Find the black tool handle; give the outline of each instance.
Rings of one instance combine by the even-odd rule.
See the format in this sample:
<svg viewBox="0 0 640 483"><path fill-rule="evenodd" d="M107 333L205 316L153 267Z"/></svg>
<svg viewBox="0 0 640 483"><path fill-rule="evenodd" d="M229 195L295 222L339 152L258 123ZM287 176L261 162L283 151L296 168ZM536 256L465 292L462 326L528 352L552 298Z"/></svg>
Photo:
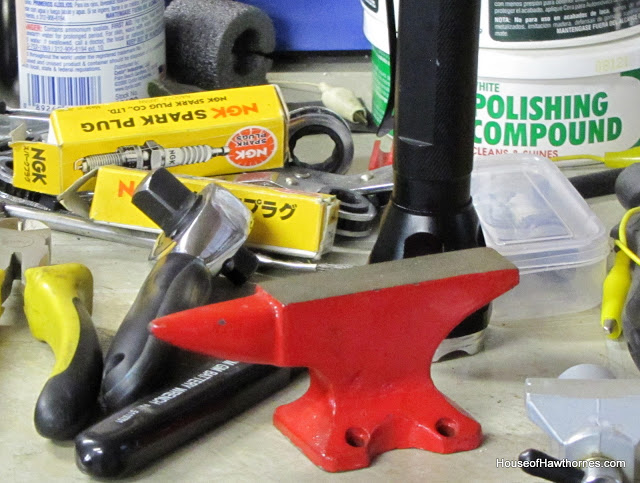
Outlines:
<svg viewBox="0 0 640 483"><path fill-rule="evenodd" d="M470 201L470 176L472 171L475 118L475 105L479 38L480 0L400 0L395 93L394 182L393 200L400 206L410 210L426 212L459 209Z"/></svg>
<svg viewBox="0 0 640 483"><path fill-rule="evenodd" d="M557 483L582 483L585 473L581 470L577 468L567 467L560 466L560 460L556 459L541 451L533 449L527 449L519 455L519 461L523 463L522 470L527 474Z"/></svg>
<svg viewBox="0 0 640 483"><path fill-rule="evenodd" d="M233 361L221 361L213 360L193 371L176 384L162 389L124 408L84 431L76 437L76 463L82 471L96 477L121 477L134 473L185 443L223 423L286 386L298 370L270 366L246 364Z"/></svg>
<svg viewBox="0 0 640 483"><path fill-rule="evenodd" d="M213 291L211 274L202 260L194 256L182 253L171 253L158 261L144 282L138 295L117 332L106 354L100 398L100 402L104 409L110 412L121 408L156 389L164 376L164 369L177 349L154 337L148 330L149 323L156 318L210 303Z"/></svg>
<svg viewBox="0 0 640 483"><path fill-rule="evenodd" d="M630 354L636 366L640 369L640 267L632 262L631 275L631 285L625 301L622 317L623 332L625 337ZM636 215L630 218L626 231L628 246L634 253L638 253L640 246L640 216Z"/></svg>
<svg viewBox="0 0 640 483"><path fill-rule="evenodd" d="M631 283L622 314L622 324L625 338L631 356L636 366L640 369L640 267L632 262ZM630 209L640 205L640 165L634 164L624 169L617 178L615 184L615 193L621 205L626 209ZM629 219L626 229L627 244L631 251L637 254L640 249L640 217L636 214ZM618 227L611 236L617 237Z"/></svg>

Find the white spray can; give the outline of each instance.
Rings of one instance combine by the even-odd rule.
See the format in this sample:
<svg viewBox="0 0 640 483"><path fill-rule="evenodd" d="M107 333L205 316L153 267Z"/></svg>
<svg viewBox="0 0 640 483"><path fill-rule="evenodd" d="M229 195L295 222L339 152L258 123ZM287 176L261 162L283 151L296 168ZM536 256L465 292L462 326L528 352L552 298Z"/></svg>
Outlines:
<svg viewBox="0 0 640 483"><path fill-rule="evenodd" d="M17 0L16 15L18 36L20 104L22 108L48 111L62 107L92 104L147 97L147 85L149 81L160 78L165 70L164 0Z"/></svg>

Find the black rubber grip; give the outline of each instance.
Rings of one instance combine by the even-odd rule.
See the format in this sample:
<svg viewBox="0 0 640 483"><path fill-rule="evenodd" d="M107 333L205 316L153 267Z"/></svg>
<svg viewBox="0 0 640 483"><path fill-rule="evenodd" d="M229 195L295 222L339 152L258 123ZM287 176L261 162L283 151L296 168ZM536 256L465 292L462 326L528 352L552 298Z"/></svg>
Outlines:
<svg viewBox="0 0 640 483"><path fill-rule="evenodd" d="M90 315L80 299L74 298L73 302L76 308L80 324L80 337L72 360L68 367L61 373L48 379L37 400L34 417L34 424L39 434L47 438L58 440L68 440L73 438L93 420L98 414L97 402L103 365L102 356L97 334Z"/></svg>
<svg viewBox="0 0 640 483"><path fill-rule="evenodd" d="M100 402L104 409L110 412L121 408L133 402L140 397L156 389L164 376L164 368L169 364L176 349L154 337L148 330L149 323L156 318L173 313L204 305L212 301L212 277L204 262L200 259L191 255L180 253L171 253L158 261L146 279L136 299L117 332L109 348L105 361L100 398Z"/></svg>

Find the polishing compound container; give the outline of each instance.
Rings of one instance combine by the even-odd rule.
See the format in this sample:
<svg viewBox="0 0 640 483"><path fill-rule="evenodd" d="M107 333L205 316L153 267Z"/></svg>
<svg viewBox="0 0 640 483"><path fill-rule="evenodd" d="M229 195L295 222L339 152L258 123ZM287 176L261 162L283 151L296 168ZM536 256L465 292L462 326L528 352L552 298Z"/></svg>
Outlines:
<svg viewBox="0 0 640 483"><path fill-rule="evenodd" d="M602 156L605 152L620 151L640 144L640 6L640 2L556 0L508 1L484 0L482 6L476 108L475 155L530 153L547 157L578 155ZM373 93L372 112L375 121L379 122L384 114L390 86L390 68L386 22L386 9L383 0L362 0L364 8L364 32L372 46Z"/></svg>
<svg viewBox="0 0 640 483"><path fill-rule="evenodd" d="M16 18L18 37L20 103L22 108L49 111L61 107L94 104L147 97L147 83L159 79L165 69L164 0L84 0L62 1L16 0Z"/></svg>

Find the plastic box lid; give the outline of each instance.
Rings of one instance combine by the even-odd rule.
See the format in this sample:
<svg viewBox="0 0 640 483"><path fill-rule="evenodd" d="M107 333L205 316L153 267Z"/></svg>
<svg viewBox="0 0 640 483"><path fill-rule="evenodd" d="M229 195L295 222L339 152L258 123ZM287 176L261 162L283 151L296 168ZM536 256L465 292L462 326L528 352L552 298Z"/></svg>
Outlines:
<svg viewBox="0 0 640 483"><path fill-rule="evenodd" d="M502 156L476 157L472 176L471 189L474 205L478 214L487 246L492 247L516 265L522 273L570 267L574 268L595 263L604 259L610 251L608 234L603 224L555 164L548 159L532 155L511 154Z"/></svg>

